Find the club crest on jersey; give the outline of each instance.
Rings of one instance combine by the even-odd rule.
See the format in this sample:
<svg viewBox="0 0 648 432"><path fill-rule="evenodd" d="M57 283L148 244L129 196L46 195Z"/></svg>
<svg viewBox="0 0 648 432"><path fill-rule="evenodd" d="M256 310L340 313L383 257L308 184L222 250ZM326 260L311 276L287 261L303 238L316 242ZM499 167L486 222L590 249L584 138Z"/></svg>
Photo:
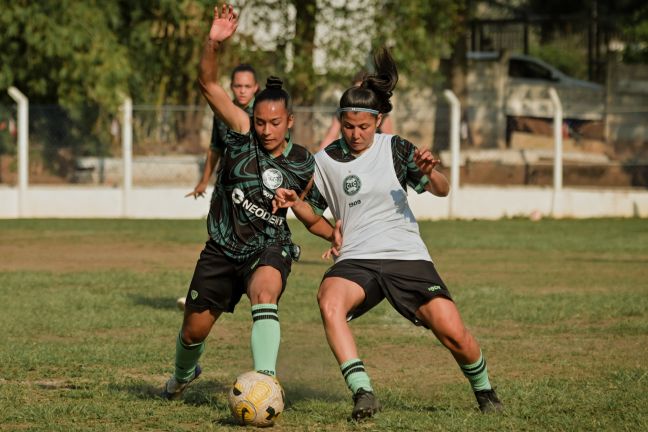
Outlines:
<svg viewBox="0 0 648 432"><path fill-rule="evenodd" d="M278 170L274 168L269 168L263 172L262 177L264 185L268 188L274 190L281 186L283 181L283 177L282 173Z"/></svg>
<svg viewBox="0 0 648 432"><path fill-rule="evenodd" d="M350 196L355 195L361 188L361 181L359 177L355 175L350 175L343 179L343 189L346 194Z"/></svg>

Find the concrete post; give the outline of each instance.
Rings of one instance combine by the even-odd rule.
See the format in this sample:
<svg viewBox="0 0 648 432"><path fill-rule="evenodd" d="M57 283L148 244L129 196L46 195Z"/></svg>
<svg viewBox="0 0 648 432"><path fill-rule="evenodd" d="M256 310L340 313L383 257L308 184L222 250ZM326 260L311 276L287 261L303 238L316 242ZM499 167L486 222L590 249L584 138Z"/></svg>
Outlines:
<svg viewBox="0 0 648 432"><path fill-rule="evenodd" d="M554 146L554 159L553 182L552 217L562 217L562 196L563 174L563 142L562 135L563 113L562 105L558 95L554 88L550 88L549 93L552 103L554 111L553 122Z"/></svg>
<svg viewBox="0 0 648 432"><path fill-rule="evenodd" d="M18 216L22 217L26 216L26 209L28 182L28 143L29 129L28 122L28 110L29 102L27 97L15 87L11 86L8 90L10 97L17 103L18 107L17 125L18 131L18 149L17 153L18 171Z"/></svg>
<svg viewBox="0 0 648 432"><path fill-rule="evenodd" d="M126 97L121 108L123 117L122 122L122 154L123 160L122 213L123 217L130 217L130 205L129 205L132 188L132 104L132 100Z"/></svg>
<svg viewBox="0 0 648 432"><path fill-rule="evenodd" d="M459 180L460 158L460 102L454 93L450 90L445 90L444 95L450 106L450 131L451 171L449 205L449 212L448 217L453 218L456 211L457 196L459 193Z"/></svg>

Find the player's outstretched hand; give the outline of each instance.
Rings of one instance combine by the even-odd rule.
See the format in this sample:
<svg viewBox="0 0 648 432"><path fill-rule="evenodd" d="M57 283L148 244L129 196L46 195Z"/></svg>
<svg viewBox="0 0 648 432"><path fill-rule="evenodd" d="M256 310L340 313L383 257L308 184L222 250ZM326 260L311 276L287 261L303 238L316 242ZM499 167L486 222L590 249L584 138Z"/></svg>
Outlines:
<svg viewBox="0 0 648 432"><path fill-rule="evenodd" d="M414 161L423 174L430 175L434 169L434 167L440 163L440 160L436 159L428 149L421 151L416 148L414 155Z"/></svg>
<svg viewBox="0 0 648 432"><path fill-rule="evenodd" d="M290 189L283 188L279 188L275 190L275 195L272 201L272 213L274 214L278 209L283 208L288 208L293 206L299 201L299 197L295 191Z"/></svg>
<svg viewBox="0 0 648 432"><path fill-rule="evenodd" d="M193 191L185 195L185 197L193 196L195 200L199 197L204 197L206 191L207 185L201 182L196 185L196 186Z"/></svg>
<svg viewBox="0 0 648 432"><path fill-rule="evenodd" d="M339 252L342 246L342 242L343 240L341 230L342 223L341 220L337 220L336 223L333 236L333 240L331 242L331 247L325 251L322 255L322 259L328 259L333 257L331 256L339 256Z"/></svg>
<svg viewBox="0 0 648 432"><path fill-rule="evenodd" d="M238 16L232 5L223 4L220 8L220 15L218 6L214 7L214 16L209 34L209 41L221 42L232 36L236 30L238 23Z"/></svg>

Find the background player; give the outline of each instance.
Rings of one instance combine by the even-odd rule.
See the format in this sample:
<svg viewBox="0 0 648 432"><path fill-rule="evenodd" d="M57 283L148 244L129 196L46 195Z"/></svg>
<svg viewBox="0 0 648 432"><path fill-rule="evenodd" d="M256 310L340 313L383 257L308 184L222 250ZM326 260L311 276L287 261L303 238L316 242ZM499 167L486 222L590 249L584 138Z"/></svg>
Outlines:
<svg viewBox="0 0 648 432"><path fill-rule="evenodd" d="M233 101L235 105L247 112L250 117L253 115L252 109L255 95L258 93L259 89L256 72L252 66L248 64L241 64L234 68L231 74L231 81L230 88L234 96ZM199 196L204 196L206 190L209 185L209 181L225 148L225 139L228 128L224 122L215 115L213 121L211 140L207 153L201 179L192 192L186 194L195 198Z"/></svg>

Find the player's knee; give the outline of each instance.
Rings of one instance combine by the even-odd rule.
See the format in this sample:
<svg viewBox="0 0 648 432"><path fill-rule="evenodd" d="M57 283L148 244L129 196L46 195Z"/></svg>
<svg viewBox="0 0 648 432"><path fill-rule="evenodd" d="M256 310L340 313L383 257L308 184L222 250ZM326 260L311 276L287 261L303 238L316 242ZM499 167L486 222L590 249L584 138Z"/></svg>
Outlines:
<svg viewBox="0 0 648 432"><path fill-rule="evenodd" d="M202 342L206 339L208 332L203 330L190 327L183 327L180 335L182 340L185 345L192 345L197 344Z"/></svg>
<svg viewBox="0 0 648 432"><path fill-rule="evenodd" d="M463 326L462 328L452 329L443 333L439 338L442 343L447 348L454 352L461 352L465 350L468 346L470 344L471 336L467 329Z"/></svg>
<svg viewBox="0 0 648 432"><path fill-rule="evenodd" d="M318 303L320 311L322 318L325 322L333 320L337 317L345 314L341 310L341 306L338 301L330 296L320 293L318 296Z"/></svg>
<svg viewBox="0 0 648 432"><path fill-rule="evenodd" d="M260 290L256 295L254 299L252 300L253 304L277 304L278 297L276 293L270 290Z"/></svg>

